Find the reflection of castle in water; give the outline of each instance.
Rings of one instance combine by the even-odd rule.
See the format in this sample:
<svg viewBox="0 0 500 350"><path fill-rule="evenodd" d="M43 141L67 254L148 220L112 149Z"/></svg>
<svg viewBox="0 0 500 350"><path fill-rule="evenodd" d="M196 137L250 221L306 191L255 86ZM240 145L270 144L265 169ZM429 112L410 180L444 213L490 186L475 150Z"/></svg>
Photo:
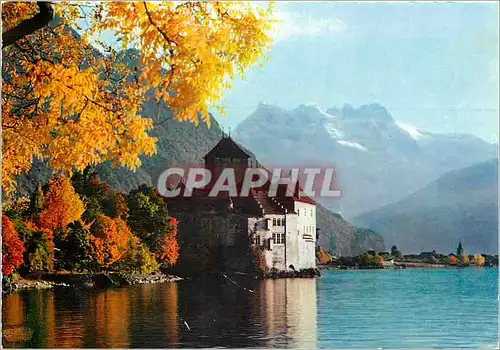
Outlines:
<svg viewBox="0 0 500 350"><path fill-rule="evenodd" d="M317 348L316 291L316 279L281 279L273 280L269 279L261 282L258 290L262 316L264 320L265 330L272 343L266 346L284 346L287 348Z"/></svg>
<svg viewBox="0 0 500 350"><path fill-rule="evenodd" d="M263 347L316 348L317 340L316 300L316 279L284 279L257 281L250 279L237 280L238 286L222 278L217 281L191 281L153 285L139 285L104 291L76 292L69 290L33 291L5 296L3 306L3 321L6 326L20 326L30 330L31 339L15 345L23 347L159 347Z"/></svg>

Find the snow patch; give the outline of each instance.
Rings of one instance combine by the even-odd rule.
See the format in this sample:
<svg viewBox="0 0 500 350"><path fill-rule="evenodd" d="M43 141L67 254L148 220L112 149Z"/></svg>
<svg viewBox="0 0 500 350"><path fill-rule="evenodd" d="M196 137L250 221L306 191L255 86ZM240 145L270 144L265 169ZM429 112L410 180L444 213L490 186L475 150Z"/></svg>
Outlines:
<svg viewBox="0 0 500 350"><path fill-rule="evenodd" d="M317 105L313 106L324 116L328 118L336 118L336 117L330 114L329 114L320 107Z"/></svg>
<svg viewBox="0 0 500 350"><path fill-rule="evenodd" d="M397 126L409 134L413 139L417 140L421 139L423 135L418 131L416 127L412 126L412 125L399 122L396 122Z"/></svg>
<svg viewBox="0 0 500 350"><path fill-rule="evenodd" d="M367 149L363 146L356 142L343 140L339 140L336 142L344 146L350 147L364 151L367 151Z"/></svg>
<svg viewBox="0 0 500 350"><path fill-rule="evenodd" d="M343 137L344 135L344 133L336 128L334 124L330 123L325 123L324 126L325 129L331 137L335 139L339 139Z"/></svg>

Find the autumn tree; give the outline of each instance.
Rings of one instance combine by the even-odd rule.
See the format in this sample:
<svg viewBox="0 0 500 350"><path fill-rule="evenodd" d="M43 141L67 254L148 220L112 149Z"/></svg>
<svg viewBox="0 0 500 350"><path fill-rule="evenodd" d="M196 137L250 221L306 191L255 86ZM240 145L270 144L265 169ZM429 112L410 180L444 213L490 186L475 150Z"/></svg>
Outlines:
<svg viewBox="0 0 500 350"><path fill-rule="evenodd" d="M384 263L384 259L383 257L379 255L376 255L372 257L372 263L376 266L382 265Z"/></svg>
<svg viewBox="0 0 500 350"><path fill-rule="evenodd" d="M70 223L79 220L85 210L84 205L79 196L75 191L69 179L64 176L59 177L49 181L49 189L45 195L43 209L40 214L39 219L39 223L41 227L55 231L58 230L64 230Z"/></svg>
<svg viewBox="0 0 500 350"><path fill-rule="evenodd" d="M30 205L30 200L28 196L22 196L18 197L14 197L2 198L2 212L12 220L19 218L25 218L30 213L28 213Z"/></svg>
<svg viewBox="0 0 500 350"><path fill-rule="evenodd" d="M125 221L119 218L114 219L101 214L100 213L92 225L90 239L93 255L96 262L101 266L107 267L111 265L120 258L127 250L130 238L132 234Z"/></svg>
<svg viewBox="0 0 500 350"><path fill-rule="evenodd" d="M175 264L179 256L179 246L177 240L177 221L175 218L168 216L168 226L164 230L160 232L156 235L155 240L152 245L153 249L157 256L164 266L171 266Z"/></svg>
<svg viewBox="0 0 500 350"><path fill-rule="evenodd" d="M484 256L483 256L480 254L475 254L474 257L474 259L476 266L483 266L485 264L485 260Z"/></svg>
<svg viewBox="0 0 500 350"><path fill-rule="evenodd" d="M52 5L30 2L5 2L1 5L5 45L2 52L2 114L3 144L2 187L11 191L15 184L15 176L29 170L34 158L46 160L54 171L70 174L75 170L82 171L86 166L110 160L116 165L126 166L134 170L141 164L139 155L154 155L156 139L147 133L161 117L159 107L155 115L142 115L142 105L149 96L159 105L165 104L172 112L176 120L198 123L199 117L209 125L208 107L213 106L222 111L218 103L234 75L240 75L263 56L270 43L268 32L271 28L271 8L262 9L245 2L90 2L86 3L58 2ZM121 47L99 40L103 32L112 32ZM88 24L86 28L79 28L79 20L83 17Z"/></svg>
<svg viewBox="0 0 500 350"><path fill-rule="evenodd" d="M25 250L23 243L19 238L18 234L15 229L13 224L8 217L4 215L2 218L2 274L6 277L12 274L13 271L23 263L23 254Z"/></svg>
<svg viewBox="0 0 500 350"><path fill-rule="evenodd" d="M124 195L112 189L110 185L99 180L95 171L88 167L83 172L74 174L72 178L73 185L76 191L80 196L84 203L86 208L83 217L87 222L92 222L96 217L100 213L112 218L121 218L125 220L128 218L128 208L126 204Z"/></svg>
<svg viewBox="0 0 500 350"><path fill-rule="evenodd" d="M455 256L451 255L450 255L448 259L449 266L450 265L456 265L458 264L458 260Z"/></svg>
<svg viewBox="0 0 500 350"><path fill-rule="evenodd" d="M462 265L468 265L469 263L469 259L468 255L464 254L463 255L459 257L459 260Z"/></svg>
<svg viewBox="0 0 500 350"><path fill-rule="evenodd" d="M332 256L330 253L326 252L321 248L319 248L317 252L316 256L318 260L319 264L326 264L332 260Z"/></svg>
<svg viewBox="0 0 500 350"><path fill-rule="evenodd" d="M129 246L127 250L120 260L116 262L113 266L120 271L133 272L145 274L154 272L158 270L160 265L157 261L155 254L150 251L148 247L135 236L131 236L129 242Z"/></svg>

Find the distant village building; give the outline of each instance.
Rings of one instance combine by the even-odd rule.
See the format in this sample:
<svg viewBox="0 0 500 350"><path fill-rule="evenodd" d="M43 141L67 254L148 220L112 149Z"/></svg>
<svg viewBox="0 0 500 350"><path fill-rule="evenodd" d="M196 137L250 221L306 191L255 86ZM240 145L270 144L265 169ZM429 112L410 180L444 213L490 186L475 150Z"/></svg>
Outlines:
<svg viewBox="0 0 500 350"><path fill-rule="evenodd" d="M394 261L392 258L391 260L385 261L385 260L382 262L383 268L393 268L394 266Z"/></svg>
<svg viewBox="0 0 500 350"><path fill-rule="evenodd" d="M212 182L202 189L194 189L191 197L183 197L184 183L180 184L181 190L178 196L167 199L169 211L178 221L178 237L181 247L181 259L184 250L203 242L219 255L219 268L235 270L244 270L247 264L244 252L248 251L250 247L256 247L261 250L267 268L281 271L291 269L297 271L316 267L315 249L317 238L316 215L316 204L311 198L300 195L300 189L297 183L293 192L287 192L287 185L279 185L276 196L268 197L269 182L258 188L251 189L248 197L232 196L226 191L213 198L208 195L214 184L215 180L224 169L229 167L235 170L237 186L240 186L246 168L260 167L257 160L239 146L231 137L223 136L219 143L204 156L205 167L213 172Z"/></svg>

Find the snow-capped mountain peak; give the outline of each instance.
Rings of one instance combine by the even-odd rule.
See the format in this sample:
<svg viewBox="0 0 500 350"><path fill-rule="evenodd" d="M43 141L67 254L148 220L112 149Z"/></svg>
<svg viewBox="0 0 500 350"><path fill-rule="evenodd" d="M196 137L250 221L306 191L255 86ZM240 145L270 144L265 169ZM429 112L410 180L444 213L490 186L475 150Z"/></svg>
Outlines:
<svg viewBox="0 0 500 350"><path fill-rule="evenodd" d="M396 125L410 135L413 139L418 140L420 140L423 136L423 134L415 127L411 125L404 123L400 122L396 122Z"/></svg>

